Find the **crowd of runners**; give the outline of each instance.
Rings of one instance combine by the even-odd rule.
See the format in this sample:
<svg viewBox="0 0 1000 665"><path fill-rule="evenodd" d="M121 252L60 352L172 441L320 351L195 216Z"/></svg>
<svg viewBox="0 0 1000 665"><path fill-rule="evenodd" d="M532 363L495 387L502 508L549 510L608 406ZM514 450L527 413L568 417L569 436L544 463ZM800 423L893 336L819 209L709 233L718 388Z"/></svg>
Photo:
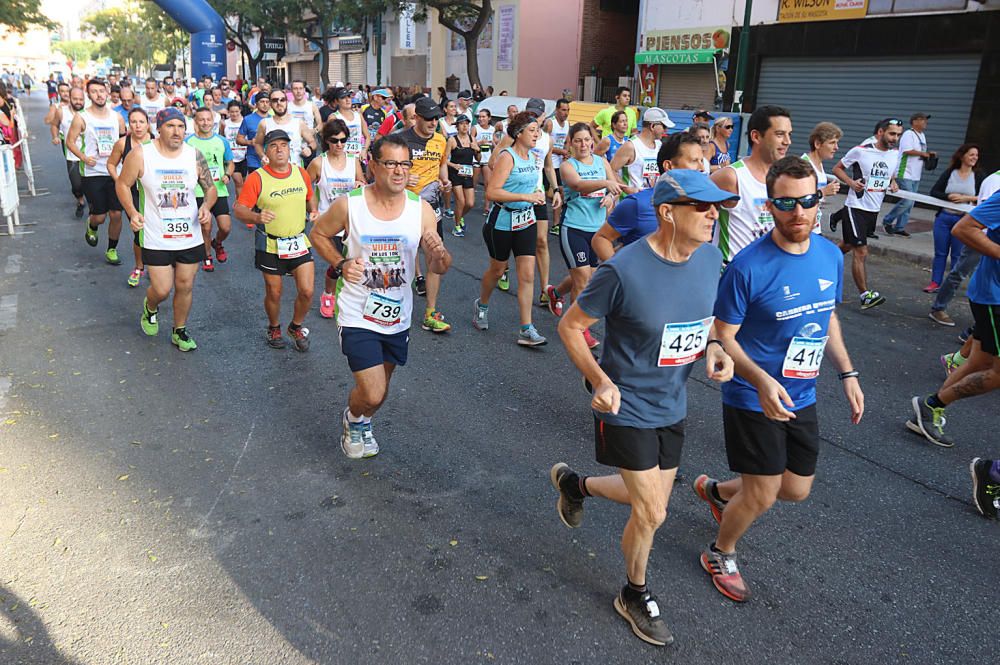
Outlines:
<svg viewBox="0 0 1000 665"><path fill-rule="evenodd" d="M118 266L122 221L132 230L134 263L125 283L134 289L147 280L137 323L145 335L157 336L161 305L172 295L170 342L183 352L198 348L187 326L195 277L225 265L233 216L252 230L255 267L264 275L265 344L309 351L308 317L318 299L320 319L332 319L355 382L343 408L341 450L350 458L371 458L380 451L371 422L387 398L393 371L406 363L412 322L432 334L445 334L458 322L489 332L494 291L510 289L510 269L516 274L517 345L535 347L548 343L531 321L540 306L559 319L558 336L591 392L596 460L616 472L587 477L561 461L550 468L560 520L578 528L589 498L600 497L632 507L622 540L627 579L613 605L640 639L661 646L674 641L646 579L654 535L664 521L684 442L687 379L701 358L707 378L721 385L728 480L699 475L692 485L719 527L699 558L717 591L739 603L751 597L736 556L741 537L776 501L806 500L815 476L819 446L816 381L825 359L837 371L854 425L865 415L865 399L838 320L847 255L861 310L876 308L887 300L869 281L865 263L884 197L896 191L909 163L932 157L925 144L899 151L905 123L893 117L878 120L871 138L843 153L828 175L822 163L836 159L843 132L829 121L810 129L808 153L789 155L794 113L778 106L760 106L745 120L749 154L735 155L732 117L699 111L691 128L677 127L664 109L630 107L627 89L591 122L569 123L570 101L559 99L550 116L541 98L510 106L502 119L475 108L472 92L440 103L421 93L399 100L393 90L380 87L362 95L342 84L325 91L317 105L301 80L282 90L261 81L251 88L199 83L191 93L180 94L171 80L146 80L138 92L118 81L91 80L58 84L46 119L53 143L63 149L77 218L85 218L84 239L92 247L104 240L104 261ZM943 356L948 378L937 391L913 398L907 427L938 446L954 445L945 431L947 405L1000 388L1000 173L967 185L967 148L950 167L957 176L942 187L949 201L979 203L953 220L951 234L966 247L942 284L931 316L937 323L964 277L972 275L968 293L974 325L959 351ZM452 259L443 238L467 238L478 187L485 218L481 231L487 262L478 297L465 312L442 313L438 302ZM1000 462L976 458L971 465L975 506L984 515L996 519L1000 498ZM567 265L567 278L552 284L550 236ZM296 295L291 315L282 318L280 303L285 276L292 276ZM820 213L823 200L843 187L849 190L843 209ZM838 245L820 235L823 221L843 231ZM314 294L316 259L324 272L322 293ZM917 137L925 114L910 119ZM604 321L603 340L593 329Z"/></svg>

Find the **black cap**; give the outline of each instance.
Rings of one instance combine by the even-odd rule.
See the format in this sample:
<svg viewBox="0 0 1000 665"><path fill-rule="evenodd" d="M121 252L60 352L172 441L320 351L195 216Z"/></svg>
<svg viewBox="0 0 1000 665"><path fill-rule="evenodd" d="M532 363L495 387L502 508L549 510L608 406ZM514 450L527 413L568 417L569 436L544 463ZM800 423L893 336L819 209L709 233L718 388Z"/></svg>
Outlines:
<svg viewBox="0 0 1000 665"><path fill-rule="evenodd" d="M430 97L424 97L415 101L415 113L422 118L429 120L440 118L443 114L441 109Z"/></svg>
<svg viewBox="0 0 1000 665"><path fill-rule="evenodd" d="M919 119L927 119L932 118L930 114L923 112L916 112L911 115L910 120L911 123Z"/></svg>
<svg viewBox="0 0 1000 665"><path fill-rule="evenodd" d="M544 101L539 98L531 98L526 102L525 111L534 113L538 117L544 116L545 110L545 106Z"/></svg>
<svg viewBox="0 0 1000 665"><path fill-rule="evenodd" d="M352 95L350 90L345 87L335 87L332 92L332 96L334 100L353 96Z"/></svg>
<svg viewBox="0 0 1000 665"><path fill-rule="evenodd" d="M458 93L458 99L472 99L472 95L471 91L467 90L464 90Z"/></svg>
<svg viewBox="0 0 1000 665"><path fill-rule="evenodd" d="M699 110L693 114L692 118L704 118L709 120L713 120L714 116L709 113L708 111L704 110Z"/></svg>
<svg viewBox="0 0 1000 665"><path fill-rule="evenodd" d="M283 129L276 129L266 133L263 140L265 150L271 142L278 140L283 140L290 143L290 137Z"/></svg>

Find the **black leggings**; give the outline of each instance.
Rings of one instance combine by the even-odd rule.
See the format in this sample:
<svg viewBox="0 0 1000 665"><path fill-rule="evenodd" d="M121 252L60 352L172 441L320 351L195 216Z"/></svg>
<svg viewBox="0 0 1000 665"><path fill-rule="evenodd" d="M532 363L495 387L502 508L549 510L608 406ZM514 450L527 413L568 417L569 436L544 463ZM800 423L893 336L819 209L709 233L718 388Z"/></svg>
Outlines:
<svg viewBox="0 0 1000 665"><path fill-rule="evenodd" d="M80 171L80 162L67 160L67 171L71 185L71 190L74 197L78 199L78 200L84 196L83 191L83 177Z"/></svg>

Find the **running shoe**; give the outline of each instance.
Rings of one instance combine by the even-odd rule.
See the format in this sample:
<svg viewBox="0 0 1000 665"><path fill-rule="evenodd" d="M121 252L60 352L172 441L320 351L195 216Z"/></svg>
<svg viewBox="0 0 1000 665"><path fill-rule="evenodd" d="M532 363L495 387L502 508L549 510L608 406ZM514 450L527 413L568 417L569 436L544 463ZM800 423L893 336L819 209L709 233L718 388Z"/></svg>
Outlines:
<svg viewBox="0 0 1000 665"><path fill-rule="evenodd" d="M461 238L465 237L464 226L464 220L458 220L455 224L452 231L452 236Z"/></svg>
<svg viewBox="0 0 1000 665"><path fill-rule="evenodd" d="M976 457L972 461L969 468L973 483L973 500L974 504L981 514L988 518L997 519L1000 508L1000 483L995 482L989 473L993 463L992 460L987 460Z"/></svg>
<svg viewBox="0 0 1000 665"><path fill-rule="evenodd" d="M335 311L336 299L333 294L326 295L325 293L321 295L320 303L320 313L322 318L333 318Z"/></svg>
<svg viewBox="0 0 1000 665"><path fill-rule="evenodd" d="M696 478L692 486L698 497L709 504L713 516L717 523L721 524L722 515L727 503L716 498L712 491L718 482L705 474L702 474Z"/></svg>
<svg viewBox="0 0 1000 665"><path fill-rule="evenodd" d="M202 267L203 271L208 272L214 272L214 264L212 258L206 258L202 263Z"/></svg>
<svg viewBox="0 0 1000 665"><path fill-rule="evenodd" d="M744 602L749 599L751 594L738 569L736 553L727 554L718 551L709 546L701 553L700 562L703 569L710 574L713 582L718 591L728 598L737 602Z"/></svg>
<svg viewBox="0 0 1000 665"><path fill-rule="evenodd" d="M418 275L414 281L414 289L415 293L419 296L426 296L426 281L424 275Z"/></svg>
<svg viewBox="0 0 1000 665"><path fill-rule="evenodd" d="M197 345L194 340L190 337L185 327L180 327L173 330L171 337L171 343L177 347L180 351L187 352L197 349Z"/></svg>
<svg viewBox="0 0 1000 665"><path fill-rule="evenodd" d="M937 282L931 281L928 285L923 288L923 292L930 294L936 293L940 290L940 286Z"/></svg>
<svg viewBox="0 0 1000 665"><path fill-rule="evenodd" d="M451 325L445 322L442 314L436 310L427 312L420 326L425 330L437 333L445 333L451 330Z"/></svg>
<svg viewBox="0 0 1000 665"><path fill-rule="evenodd" d="M569 528L578 528L582 522L584 499L575 497L581 494L579 487L579 475L566 464L561 462L554 465L550 470L550 480L553 486L559 493L559 497L557 501L557 512L561 521ZM572 491L575 484L576 492Z"/></svg>
<svg viewBox="0 0 1000 665"><path fill-rule="evenodd" d="M879 239L879 237L876 233L872 232L867 233L867 238L872 239Z"/></svg>
<svg viewBox="0 0 1000 665"><path fill-rule="evenodd" d="M479 299L476 299L474 303L474 310L472 324L478 330L483 331L488 330L489 326L488 317L488 306L484 307L480 305Z"/></svg>
<svg viewBox="0 0 1000 665"><path fill-rule="evenodd" d="M152 311L148 310L147 299L144 297L143 306L143 312L140 319L140 324L143 331L147 336L155 336L158 332L158 311Z"/></svg>
<svg viewBox="0 0 1000 665"><path fill-rule="evenodd" d="M116 248L108 248L105 253L105 258L107 263L111 265L117 266L123 264L119 256Z"/></svg>
<svg viewBox="0 0 1000 665"><path fill-rule="evenodd" d="M673 643L674 638L660 615L657 598L648 591L641 593L634 591L625 586L614 600L614 608L630 625L636 636L648 643L658 646L665 646Z"/></svg>
<svg viewBox="0 0 1000 665"><path fill-rule="evenodd" d="M585 329L583 333L586 342L589 349L594 349L600 345L600 341L591 333L589 329Z"/></svg>
<svg viewBox="0 0 1000 665"><path fill-rule="evenodd" d="M551 226L549 230L549 234L552 235L559 235L561 226L560 224L556 223Z"/></svg>
<svg viewBox="0 0 1000 665"><path fill-rule="evenodd" d="M532 347L545 345L547 343L547 339L539 334L537 330L532 324L526 329L521 329L518 334L517 343L519 345Z"/></svg>
<svg viewBox="0 0 1000 665"><path fill-rule="evenodd" d="M213 240L211 243L216 255L216 259L221 263L225 263L228 259L228 255L224 248L223 244L217 240Z"/></svg>
<svg viewBox="0 0 1000 665"><path fill-rule="evenodd" d="M539 306L547 308L549 300L548 296L544 291L539 294L538 303Z"/></svg>
<svg viewBox="0 0 1000 665"><path fill-rule="evenodd" d="M914 412L914 418L907 421L906 425L908 429L923 436L929 441L939 446L949 448L954 446L954 442L946 435L944 429L946 424L945 407L935 408L927 404L926 398L914 396L911 401Z"/></svg>
<svg viewBox="0 0 1000 665"><path fill-rule="evenodd" d="M290 324L286 330L286 331L292 342L295 349L300 352L308 352L310 343L309 340L309 329L305 327L300 326L297 330L293 330Z"/></svg>
<svg viewBox="0 0 1000 665"><path fill-rule="evenodd" d="M953 353L945 354L940 356L940 360L945 370L947 376L949 376L961 366L963 363L956 360L956 356L961 356L957 351Z"/></svg>
<svg viewBox="0 0 1000 665"><path fill-rule="evenodd" d="M843 208L834 213L830 217L830 230L835 233L837 231L839 220L840 222L843 214Z"/></svg>
<svg viewBox="0 0 1000 665"><path fill-rule="evenodd" d="M85 209L85 204L78 202L76 206L75 213L75 217L79 219L83 217Z"/></svg>
<svg viewBox="0 0 1000 665"><path fill-rule="evenodd" d="M141 278L143 274L143 270L136 268L130 273L130 275L127 280L128 287L136 287L139 285Z"/></svg>
<svg viewBox="0 0 1000 665"><path fill-rule="evenodd" d="M954 320L943 310L933 310L927 315L931 320L941 325L949 327L953 327L956 325Z"/></svg>
<svg viewBox="0 0 1000 665"><path fill-rule="evenodd" d="M94 247L98 244L98 239L97 230L91 227L88 220L87 226L86 224L85 239L89 246Z"/></svg>
<svg viewBox="0 0 1000 665"><path fill-rule="evenodd" d="M867 310L883 304L887 301L878 291L872 290L868 290L860 295L861 305L861 310Z"/></svg>
<svg viewBox="0 0 1000 665"><path fill-rule="evenodd" d="M970 326L963 331L958 337L960 343L964 345L972 334L974 330L974 328Z"/></svg>
<svg viewBox="0 0 1000 665"><path fill-rule="evenodd" d="M895 230L893 234L897 236L908 238L912 236L904 229L900 229L902 230Z"/></svg>
<svg viewBox="0 0 1000 665"><path fill-rule="evenodd" d="M446 217L450 218L454 218L454 211L450 209L447 209L443 211L443 215Z"/></svg>
<svg viewBox="0 0 1000 665"><path fill-rule="evenodd" d="M352 459L361 459L364 455L364 423L351 423L348 418L348 414L349 408L345 408L342 415L342 421L343 431L341 441L341 446L343 451L346 456Z"/></svg>
<svg viewBox="0 0 1000 665"><path fill-rule="evenodd" d="M271 327L269 326L265 334L266 341L269 346L276 349L283 349L287 346L287 342L282 335L280 326Z"/></svg>
<svg viewBox="0 0 1000 665"><path fill-rule="evenodd" d="M497 288L502 291L506 292L509 291L510 286L509 277L509 273L506 269L498 281Z"/></svg>
<svg viewBox="0 0 1000 665"><path fill-rule="evenodd" d="M363 448L362 458L370 458L379 454L379 446L373 434L371 421L370 420L362 424L363 428L362 432Z"/></svg>
<svg viewBox="0 0 1000 665"><path fill-rule="evenodd" d="M554 316L559 317L563 314L564 302L563 298L556 293L555 287L551 285L547 285L545 288L545 294L548 300L547 305L549 310Z"/></svg>

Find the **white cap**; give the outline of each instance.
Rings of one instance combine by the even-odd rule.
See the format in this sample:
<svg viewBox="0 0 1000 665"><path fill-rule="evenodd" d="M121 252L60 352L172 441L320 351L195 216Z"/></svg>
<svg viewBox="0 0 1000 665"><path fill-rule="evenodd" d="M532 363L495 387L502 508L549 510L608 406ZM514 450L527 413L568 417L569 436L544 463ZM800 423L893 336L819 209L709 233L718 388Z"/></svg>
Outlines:
<svg viewBox="0 0 1000 665"><path fill-rule="evenodd" d="M343 82L342 81L338 81L334 84L335 86L336 87L345 87Z"/></svg>
<svg viewBox="0 0 1000 665"><path fill-rule="evenodd" d="M675 127L675 123L671 121L666 111L657 107L649 107L644 113L642 119L643 124L661 123L667 128L671 128Z"/></svg>

